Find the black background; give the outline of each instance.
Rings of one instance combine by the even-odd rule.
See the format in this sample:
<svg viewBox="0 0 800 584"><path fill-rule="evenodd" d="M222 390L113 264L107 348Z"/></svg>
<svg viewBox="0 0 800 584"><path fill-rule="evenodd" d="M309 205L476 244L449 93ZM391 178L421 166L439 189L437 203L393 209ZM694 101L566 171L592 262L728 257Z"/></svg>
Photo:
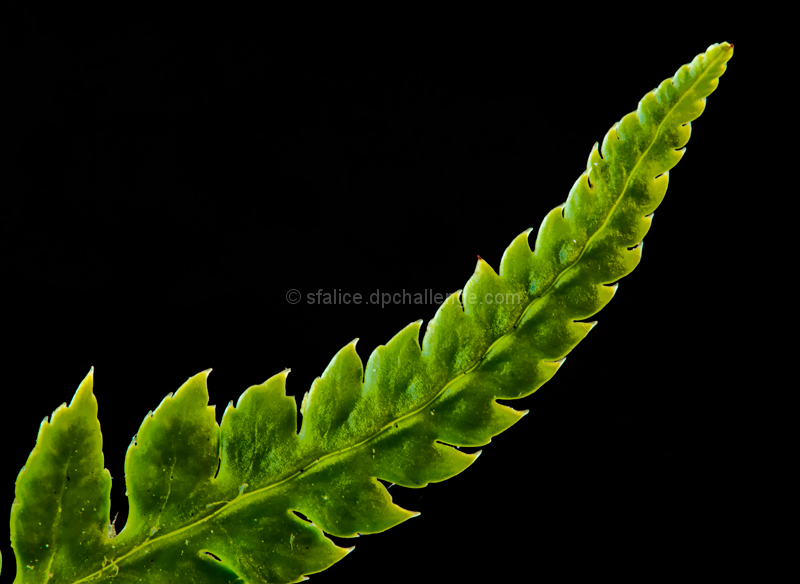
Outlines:
<svg viewBox="0 0 800 584"><path fill-rule="evenodd" d="M212 366L208 389L218 414L245 389L289 367L288 391L299 399L337 351L356 336L362 360L411 321L434 317L436 305L330 305L287 304L287 290L361 292L451 292L464 286L479 254L496 269L505 248L520 231L538 227L546 212L564 201L596 141L646 93L713 42L731 41L725 30L710 29L669 42L655 42L647 32L608 35L599 43L566 38L560 45L534 34L507 45L485 42L383 54L366 47L355 56L333 58L324 45L302 52L310 42L274 43L249 30L200 31L124 20L78 33L59 26L60 15L20 11L5 24L6 147L2 203L2 252L4 353L2 523L6 526L17 473L33 447L40 421L73 393L92 365L107 466L113 475L112 511L125 521L123 454L145 415L190 376ZM731 147L741 115L742 57L736 55L694 127L685 158L671 173L669 191L648 235L641 265L621 283L615 299L596 317L600 322L549 384L514 406L531 413L486 447L479 461L457 478L418 490L391 487L395 501L423 515L382 534L337 542L357 549L338 565L311 578L313 582L515 581L527 574L637 574L707 562L710 542L734 536L742 519L731 485L741 483L742 443L730 439L729 402L739 392L731 350L735 321L720 319L738 260L736 246L726 247L743 211L727 199L738 187ZM5 582L14 573L12 549L1 537Z"/></svg>

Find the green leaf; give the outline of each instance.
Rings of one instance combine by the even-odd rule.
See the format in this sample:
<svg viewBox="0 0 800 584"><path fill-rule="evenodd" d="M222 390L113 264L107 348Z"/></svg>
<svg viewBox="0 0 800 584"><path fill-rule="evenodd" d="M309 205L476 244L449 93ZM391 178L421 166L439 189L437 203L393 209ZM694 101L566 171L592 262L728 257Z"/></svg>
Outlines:
<svg viewBox="0 0 800 584"><path fill-rule="evenodd" d="M670 169L682 158L692 122L699 116L732 54L731 44L714 45L641 100L638 110L624 117L591 152L586 171L575 183L566 202L545 217L531 251L528 230L518 236L504 253L499 274L481 259L462 293L454 294L441 306L419 343L421 320L411 324L373 352L364 367L353 342L341 349L301 402L302 424L299 433L295 400L284 393L287 370L244 392L235 406L229 404L219 426L208 402L207 371L192 377L145 418L126 455L125 470L130 509L125 528L116 536L109 524L111 478L104 466L92 372L84 379L69 406L62 406L42 423L36 445L18 478L11 518L11 539L17 557L17 583L142 582L156 583L297 582L332 565L353 549L337 547L324 533L344 537L381 532L417 515L396 505L379 479L412 488L454 477L478 459L452 446L483 446L526 414L497 403L497 399L519 399L532 393L555 374L568 354L596 324L583 321L598 312L614 295L617 280L631 272L641 259L641 242L666 191Z"/></svg>

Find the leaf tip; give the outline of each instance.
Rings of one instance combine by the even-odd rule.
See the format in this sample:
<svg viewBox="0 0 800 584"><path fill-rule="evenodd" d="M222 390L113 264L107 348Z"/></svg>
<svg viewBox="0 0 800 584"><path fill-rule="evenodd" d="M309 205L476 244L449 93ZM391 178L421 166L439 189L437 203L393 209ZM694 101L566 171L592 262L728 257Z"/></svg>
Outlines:
<svg viewBox="0 0 800 584"><path fill-rule="evenodd" d="M591 331L598 323L598 321L594 321L590 322L583 322L579 323L582 324L587 333Z"/></svg>
<svg viewBox="0 0 800 584"><path fill-rule="evenodd" d="M352 546L349 548L343 548L345 549L345 553L343 557L348 555L349 554L354 550L355 550L356 546Z"/></svg>
<svg viewBox="0 0 800 584"><path fill-rule="evenodd" d="M93 366L81 382L70 403L70 408L74 405L90 398L93 394L94 369ZM64 402L60 407L67 406Z"/></svg>
<svg viewBox="0 0 800 584"><path fill-rule="evenodd" d="M207 380L209 375L213 368L209 368L204 370L197 374L188 378L186 384L190 383L192 380L196 379L204 385L207 385Z"/></svg>

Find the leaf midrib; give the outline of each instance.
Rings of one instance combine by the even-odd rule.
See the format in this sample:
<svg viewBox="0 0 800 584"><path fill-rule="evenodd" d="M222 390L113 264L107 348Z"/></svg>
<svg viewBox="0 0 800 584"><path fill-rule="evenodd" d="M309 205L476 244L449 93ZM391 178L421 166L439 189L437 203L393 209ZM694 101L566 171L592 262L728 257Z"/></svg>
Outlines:
<svg viewBox="0 0 800 584"><path fill-rule="evenodd" d="M246 499L264 494L292 480L311 468L333 457L341 457L371 441L403 420L419 414L440 398L450 386L476 369L490 352L493 347L516 329L519 323L534 305L545 296L579 263L598 234L602 232L627 192L631 178L636 174L641 164L647 157L653 147L657 143L666 122L698 83L711 70L713 63L709 63L703 72L695 78L680 98L669 110L657 127L654 137L646 150L639 158L631 171L626 178L625 183L602 223L587 240L578 257L555 277L547 288L534 298L520 314L511 328L490 344L474 365L445 384L433 397L418 408L386 424L379 430L360 442L316 459L293 474L281 480L246 494L242 493L233 500L216 502L209 505L224 503L222 507L211 514L191 524L156 538L149 539L115 560L113 564L118 564L145 548L162 540L174 537L200 526L225 511L229 511L232 506L240 504ZM78 584L89 580L112 566L106 566L72 584ZM615 126L615 132L618 126L618 122Z"/></svg>

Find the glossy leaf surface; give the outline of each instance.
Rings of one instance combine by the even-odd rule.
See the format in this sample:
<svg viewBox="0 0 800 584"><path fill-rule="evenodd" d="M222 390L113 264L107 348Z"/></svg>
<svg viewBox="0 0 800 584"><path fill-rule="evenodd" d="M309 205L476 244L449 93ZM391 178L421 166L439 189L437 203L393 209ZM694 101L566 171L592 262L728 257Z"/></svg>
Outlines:
<svg viewBox="0 0 800 584"><path fill-rule="evenodd" d="M350 550L336 546L324 534L345 537L381 532L416 515L396 505L379 479L412 488L453 477L473 463L479 454L465 454L452 446L482 446L525 414L497 403L496 399L519 399L532 393L555 374L568 354L595 324L583 321L597 313L612 297L618 280L632 271L641 259L641 242L666 191L670 169L682 158L693 120L701 114L732 54L731 44L714 45L641 100L637 111L625 116L590 153L587 169L575 183L566 202L546 215L531 250L528 230L517 237L505 252L498 273L481 259L463 291L444 302L419 341L421 321L410 324L362 363L352 342L339 351L302 401L300 432L295 401L284 392L287 370L244 392L235 405L229 404L219 426L207 396L207 371L194 376L146 416L124 462L130 510L124 529L113 538L109 528L110 477L104 466L92 372L81 384L69 407L62 406L42 423L35 448L18 478L10 525L19 583L138 582L162 583L296 582L339 561Z"/></svg>

